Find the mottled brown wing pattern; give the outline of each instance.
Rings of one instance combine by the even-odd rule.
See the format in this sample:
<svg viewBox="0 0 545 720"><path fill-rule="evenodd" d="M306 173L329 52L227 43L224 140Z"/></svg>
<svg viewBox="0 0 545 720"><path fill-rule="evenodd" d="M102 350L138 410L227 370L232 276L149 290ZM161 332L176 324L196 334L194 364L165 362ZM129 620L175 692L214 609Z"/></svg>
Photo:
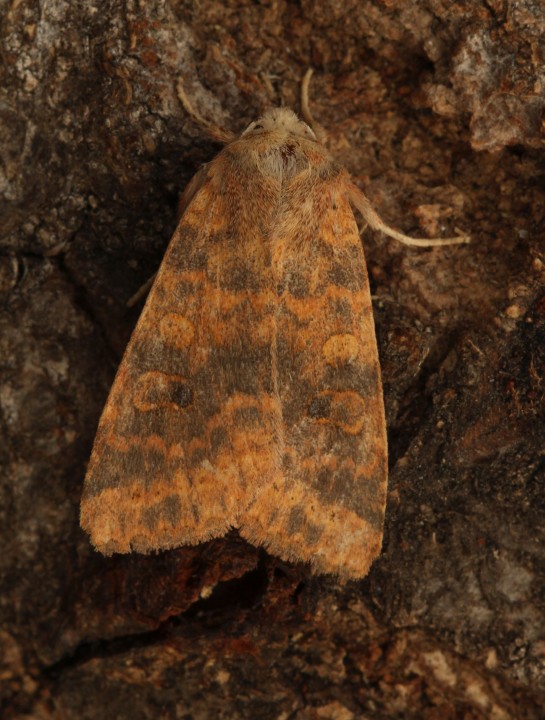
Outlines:
<svg viewBox="0 0 545 720"><path fill-rule="evenodd" d="M272 441L280 421L280 407L272 392L268 330L274 307L270 263L262 230L272 222L259 206L259 221L254 220L252 202L275 189L254 179L242 208L236 205L244 179L238 178L237 193L230 193L229 182L236 182L222 166L226 158L219 156L209 167L206 179L191 201L175 233L123 359L101 419L87 474L81 512L81 524L90 534L94 545L104 553L143 551L196 543L224 533L232 526L261 483L266 482L277 459Z"/></svg>
<svg viewBox="0 0 545 720"><path fill-rule="evenodd" d="M308 561L316 571L338 574L342 577L363 577L381 546L387 483L387 449L381 381L368 281L359 232L344 189L345 173L332 170L332 176L312 179L310 194L308 179L295 178L284 191L285 217L300 217L303 205L313 204L303 222L279 223L274 236L275 269L278 298L275 317L276 337L274 349L277 396L282 409L282 470L272 483L263 485L241 520L241 535L286 559Z"/></svg>
<svg viewBox="0 0 545 720"><path fill-rule="evenodd" d="M344 578L363 576L380 549L386 490L386 439L380 376L367 274L357 227L349 204L348 177L290 110L275 110L264 116L193 179L184 196L185 210L124 357L102 417L87 474L80 521L102 553L154 550L201 542L237 526L243 536L288 560L309 561L315 571L334 573Z"/></svg>

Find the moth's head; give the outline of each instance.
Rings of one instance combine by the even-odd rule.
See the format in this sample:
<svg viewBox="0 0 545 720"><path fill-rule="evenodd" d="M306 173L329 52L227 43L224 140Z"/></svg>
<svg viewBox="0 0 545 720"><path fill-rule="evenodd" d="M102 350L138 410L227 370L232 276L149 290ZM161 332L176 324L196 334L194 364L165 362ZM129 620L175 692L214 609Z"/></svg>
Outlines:
<svg viewBox="0 0 545 720"><path fill-rule="evenodd" d="M277 130L283 130L288 133L311 140L317 140L316 135L309 125L303 121L289 108L275 108L265 112L263 116L250 124L239 137L254 136Z"/></svg>

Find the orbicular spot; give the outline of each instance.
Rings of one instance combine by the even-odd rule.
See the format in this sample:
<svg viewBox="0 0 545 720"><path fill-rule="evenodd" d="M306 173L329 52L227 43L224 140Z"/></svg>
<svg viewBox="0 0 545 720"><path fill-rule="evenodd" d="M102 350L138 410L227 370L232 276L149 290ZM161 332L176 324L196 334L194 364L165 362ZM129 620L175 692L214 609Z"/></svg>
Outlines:
<svg viewBox="0 0 545 720"><path fill-rule="evenodd" d="M168 313L161 318L159 326L159 333L164 343L169 346L182 350L186 349L193 341L195 333L195 329L192 323L184 316L176 313Z"/></svg>
<svg viewBox="0 0 545 720"><path fill-rule="evenodd" d="M321 424L330 424L338 427L349 434L355 435L361 432L366 418L366 404L364 398L354 391L324 391L315 396L309 406L308 415L317 422Z"/></svg>
<svg viewBox="0 0 545 720"><path fill-rule="evenodd" d="M193 392L186 380L180 376L167 374L157 371L150 371L142 374L138 379L136 390L133 402L136 408L143 412L147 412L162 409L180 410L191 405L193 401Z"/></svg>
<svg viewBox="0 0 545 720"><path fill-rule="evenodd" d="M355 336L351 334L338 334L330 337L324 344L322 348L322 353L326 363L332 366L337 367L354 362L358 354L359 347L358 342Z"/></svg>

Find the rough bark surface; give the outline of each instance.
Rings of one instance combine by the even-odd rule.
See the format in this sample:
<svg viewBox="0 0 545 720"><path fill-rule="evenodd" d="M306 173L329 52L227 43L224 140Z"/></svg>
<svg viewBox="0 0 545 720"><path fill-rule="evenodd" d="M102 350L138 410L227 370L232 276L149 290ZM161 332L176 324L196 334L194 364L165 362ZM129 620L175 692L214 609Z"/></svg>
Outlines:
<svg viewBox="0 0 545 720"><path fill-rule="evenodd" d="M541 718L545 702L545 529L544 525L545 321L544 179L545 9L540 0L382 1L109 2L10 0L2 4L0 99L0 620L0 713L3 718L131 718L279 718L349 720L353 718ZM389 427L390 481L384 550L364 582L342 585L261 553L235 536L154 556L100 557L78 526L79 497L97 420L139 309L126 311L126 301L156 269L176 222L176 199L190 176L219 149L184 109L178 93L179 82L202 116L229 129L241 130L267 106L284 103L297 109L300 78L310 64L317 70L312 92L314 114L328 130L331 151L343 162L386 220L411 234L448 235L457 227L473 236L471 246L414 250L369 233L364 238L373 289Z"/></svg>

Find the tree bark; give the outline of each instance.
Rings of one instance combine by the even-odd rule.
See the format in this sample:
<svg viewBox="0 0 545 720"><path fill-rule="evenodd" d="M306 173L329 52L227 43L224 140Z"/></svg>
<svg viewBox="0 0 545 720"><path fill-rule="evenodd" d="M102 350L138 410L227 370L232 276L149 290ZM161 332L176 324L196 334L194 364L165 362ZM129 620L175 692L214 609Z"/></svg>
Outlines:
<svg viewBox="0 0 545 720"><path fill-rule="evenodd" d="M545 542L544 511L545 280L543 152L545 8L535 1L311 2L85 2L8 0L2 8L0 108L0 467L0 714L7 719L279 718L349 720L353 718L541 718L545 704ZM77 520L82 483L100 411L141 305L127 311L126 301L156 270L176 223L176 200L193 174L220 149L205 127L188 114L180 99L180 86L203 119L239 133L268 106L283 104L299 109L300 79L309 65L315 68L310 102L316 119L328 130L330 152L345 165L386 221L413 236L470 233L472 244L427 250L408 248L372 232L363 235L373 295L388 420L390 476L384 548L364 582L340 584L330 577L313 577L303 565L289 565L243 542L236 534L201 545L150 555L102 557L93 551Z"/></svg>

